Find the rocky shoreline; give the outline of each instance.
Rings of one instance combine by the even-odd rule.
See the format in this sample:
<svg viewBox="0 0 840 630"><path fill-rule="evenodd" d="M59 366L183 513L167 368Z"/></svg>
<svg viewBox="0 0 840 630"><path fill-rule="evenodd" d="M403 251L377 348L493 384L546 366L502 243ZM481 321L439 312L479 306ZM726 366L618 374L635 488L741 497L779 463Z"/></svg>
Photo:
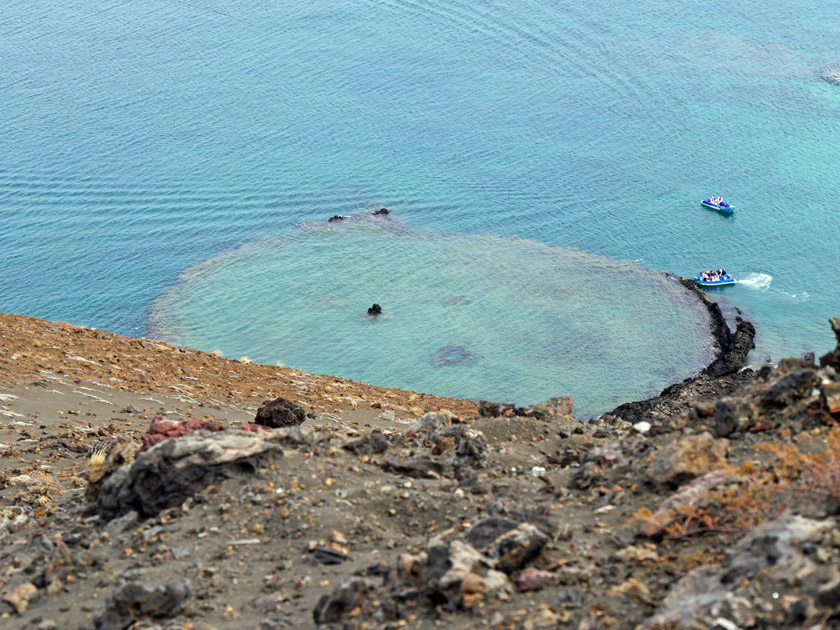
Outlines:
<svg viewBox="0 0 840 630"><path fill-rule="evenodd" d="M837 627L840 623L840 496L836 484L840 469L840 320L831 320L838 347L815 363L796 357L754 372L742 369L755 329L743 318L732 333L717 318L719 355L700 375L667 388L656 399L623 405L601 418L575 419L569 396L521 409L511 406L442 399L277 368L231 361L186 349L21 317L0 315L0 617L4 628L193 629L233 628L346 630L416 628L560 629Z"/></svg>
<svg viewBox="0 0 840 630"><path fill-rule="evenodd" d="M747 368L747 358L750 351L755 347L754 340L756 332L754 325L742 317L739 310L735 320L736 330L731 330L718 304L710 299L690 278L679 278L679 282L689 291L696 295L708 312L710 319L710 331L717 349L715 357L699 374L669 386L656 396L645 400L626 403L603 415L606 421L622 420L633 424L643 421L657 423L675 414L689 412L696 401L725 396L754 378L754 370Z"/></svg>

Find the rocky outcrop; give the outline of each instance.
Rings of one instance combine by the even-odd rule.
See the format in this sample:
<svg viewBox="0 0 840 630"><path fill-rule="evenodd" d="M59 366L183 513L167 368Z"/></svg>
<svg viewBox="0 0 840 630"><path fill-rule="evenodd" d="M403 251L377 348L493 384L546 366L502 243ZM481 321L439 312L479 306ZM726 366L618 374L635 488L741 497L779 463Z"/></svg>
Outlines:
<svg viewBox="0 0 840 630"><path fill-rule="evenodd" d="M569 579L563 574L525 568L540 553L549 540L549 535L532 523L492 517L474 524L462 539L458 538L446 542L441 539L432 539L426 549L420 552L404 552L375 570L382 578L382 583L378 585L368 577L354 577L340 583L331 594L322 596L313 613L316 625L342 623L352 616L360 617L376 611L377 620L400 619L406 611L417 610L419 606L440 607L445 610L472 609L489 600L508 598L514 586L509 575L514 575L518 590L536 590L550 584L556 584Z"/></svg>
<svg viewBox="0 0 840 630"><path fill-rule="evenodd" d="M837 372L832 366L835 356L840 355L840 351L835 350L821 357L821 368L803 358L782 359L777 367L763 366L754 379L741 388L717 400L714 412L714 431L717 436L728 436L734 433L763 431L782 426L788 427L795 432L820 426L833 419L840 418L840 383ZM840 320L831 320L836 335L840 326Z"/></svg>
<svg viewBox="0 0 840 630"><path fill-rule="evenodd" d="M728 441L724 439L716 439L708 432L704 432L697 435L689 436L670 443L665 446L656 454L647 471L648 476L654 483L674 486L687 480L706 473L714 469L722 469L726 464L726 458L728 447Z"/></svg>
<svg viewBox="0 0 840 630"><path fill-rule="evenodd" d="M671 624L677 627L807 627L818 626L836 612L838 601L835 594L838 577L835 565L826 559L837 555L826 535L838 526L834 519L816 520L794 515L786 515L761 524L732 548L723 566L703 566L690 572L676 582L657 610L642 627L656 628ZM824 550L822 560L813 557L821 546ZM772 606L763 605L768 601L774 601Z"/></svg>
<svg viewBox="0 0 840 630"><path fill-rule="evenodd" d="M196 494L211 484L233 475L256 474L260 462L268 458L276 459L283 456L280 446L263 435L237 430L230 430L210 433L202 430L177 439L169 439L138 455L134 463L119 468L101 485L96 504L100 513L108 519L134 510L142 516L152 516L166 508L181 505L187 498Z"/></svg>
<svg viewBox="0 0 840 630"><path fill-rule="evenodd" d="M596 447L583 455L581 463L572 476L570 482L572 488L584 490L598 484L606 473L614 469L620 469L628 467L640 459L643 454L651 448L650 442L642 435L637 433L628 435L620 439L601 446Z"/></svg>

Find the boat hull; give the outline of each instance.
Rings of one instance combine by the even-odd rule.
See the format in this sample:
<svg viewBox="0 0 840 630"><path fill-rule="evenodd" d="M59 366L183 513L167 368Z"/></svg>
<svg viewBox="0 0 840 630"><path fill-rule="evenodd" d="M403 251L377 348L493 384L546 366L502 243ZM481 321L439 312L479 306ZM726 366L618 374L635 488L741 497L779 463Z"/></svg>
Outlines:
<svg viewBox="0 0 840 630"><path fill-rule="evenodd" d="M717 281L705 281L695 278L694 281L698 286L707 287L713 287L731 285L737 283L733 278L729 278L725 280Z"/></svg>
<svg viewBox="0 0 840 630"><path fill-rule="evenodd" d="M702 200L700 204L708 208L713 209L725 214L732 214L734 210L733 206L729 204L717 204L708 200Z"/></svg>

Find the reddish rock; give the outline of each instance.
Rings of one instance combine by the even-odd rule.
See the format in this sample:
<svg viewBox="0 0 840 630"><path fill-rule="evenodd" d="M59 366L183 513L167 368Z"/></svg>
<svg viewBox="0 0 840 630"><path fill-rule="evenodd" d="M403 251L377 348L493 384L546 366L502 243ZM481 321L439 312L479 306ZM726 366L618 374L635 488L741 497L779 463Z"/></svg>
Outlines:
<svg viewBox="0 0 840 630"><path fill-rule="evenodd" d="M170 421L163 416L156 416L152 421L149 430L147 434L143 436L143 445L140 450L140 452L147 450L153 446L167 439L187 435L201 429L212 431L220 431L225 428L218 423L205 421L201 421L195 418L190 418L183 422Z"/></svg>
<svg viewBox="0 0 840 630"><path fill-rule="evenodd" d="M262 425L251 423L246 423L234 428L241 430L256 433L261 433L265 434L272 433L270 429Z"/></svg>
<svg viewBox="0 0 840 630"><path fill-rule="evenodd" d="M558 573L531 568L527 568L513 578L514 584L519 592L540 590L548 586L552 586L559 583L561 577Z"/></svg>

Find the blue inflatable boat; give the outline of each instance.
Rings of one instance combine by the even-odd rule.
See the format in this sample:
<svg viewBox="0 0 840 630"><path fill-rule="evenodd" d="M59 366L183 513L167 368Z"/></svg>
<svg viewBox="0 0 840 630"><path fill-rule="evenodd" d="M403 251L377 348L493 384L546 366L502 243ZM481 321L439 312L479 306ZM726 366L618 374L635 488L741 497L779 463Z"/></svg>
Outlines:
<svg viewBox="0 0 840 630"><path fill-rule="evenodd" d="M732 214L734 210L734 206L725 202L721 199L720 201L716 201L715 198L709 198L701 201L701 205L706 207L711 208L723 213L728 214Z"/></svg>
<svg viewBox="0 0 840 630"><path fill-rule="evenodd" d="M710 278L713 276L704 276L709 279L705 279L703 274L694 278L694 282L699 286L710 287L722 286L734 284L736 283L735 279L727 273L722 276L714 276L715 280Z"/></svg>

